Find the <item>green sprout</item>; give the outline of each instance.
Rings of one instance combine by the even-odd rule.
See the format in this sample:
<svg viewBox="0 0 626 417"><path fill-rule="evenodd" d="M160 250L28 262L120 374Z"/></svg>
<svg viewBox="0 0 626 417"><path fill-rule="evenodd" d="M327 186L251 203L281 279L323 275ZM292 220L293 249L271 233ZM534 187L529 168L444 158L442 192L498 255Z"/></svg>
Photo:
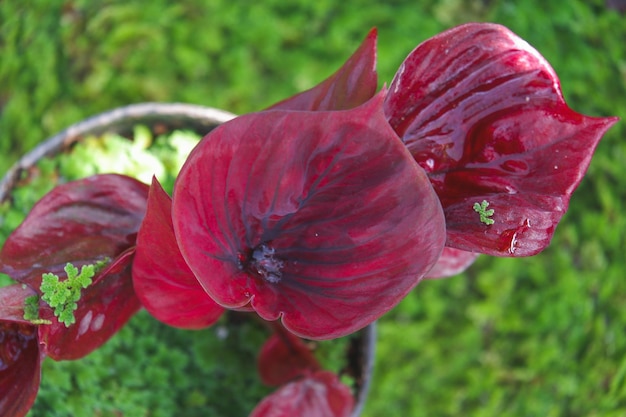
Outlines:
<svg viewBox="0 0 626 417"><path fill-rule="evenodd" d="M33 296L26 297L24 301L25 302L24 309L24 319L29 321L33 324L38 324L36 325L45 324L49 324L53 323L49 320L41 319L39 316L39 295L31 295Z"/></svg>
<svg viewBox="0 0 626 417"><path fill-rule="evenodd" d="M476 202L473 206L474 211L475 211L479 214L481 222L487 225L491 225L496 222L490 218L494 213L493 209L486 210L489 204L485 199L480 203Z"/></svg>
<svg viewBox="0 0 626 417"><path fill-rule="evenodd" d="M42 294L41 299L54 309L54 315L67 327L76 322L74 312L78 307L77 303L80 299L81 295L81 290L86 288L92 283L92 279L95 275L110 260L108 259L89 265L84 265L80 270L70 263L67 263L64 269L67 275L67 279L61 281L58 276L52 273L46 273L42 275L42 282L40 287ZM38 300L27 300L25 310L25 318L28 311L31 322L34 320L39 320L38 305ZM37 310L33 309L36 302Z"/></svg>

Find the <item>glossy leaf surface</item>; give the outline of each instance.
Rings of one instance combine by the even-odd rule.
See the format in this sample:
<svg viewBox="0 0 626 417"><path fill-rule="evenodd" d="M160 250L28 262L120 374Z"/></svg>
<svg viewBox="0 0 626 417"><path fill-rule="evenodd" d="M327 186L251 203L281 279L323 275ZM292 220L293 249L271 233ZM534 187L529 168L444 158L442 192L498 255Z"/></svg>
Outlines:
<svg viewBox="0 0 626 417"><path fill-rule="evenodd" d="M221 315L224 309L214 302L204 290L186 263L179 250L174 233L171 216L171 199L154 177L150 190L147 213L138 235L136 252L133 267L133 283L137 295L148 312L159 320L169 325L182 328L195 329L211 326Z"/></svg>
<svg viewBox="0 0 626 417"><path fill-rule="evenodd" d="M359 106L374 96L377 88L376 53L377 29L372 29L361 45L338 71L315 87L284 100L270 107L271 110L303 110L307 111L346 110Z"/></svg>
<svg viewBox="0 0 626 417"><path fill-rule="evenodd" d="M572 193L583 177L597 143L616 118L592 118L575 113L564 102L556 73L539 53L509 30L499 25L473 23L457 27L436 36L419 45L405 60L393 81L385 103L385 113L392 127L400 135L417 162L426 170L444 208L447 228L447 245L460 249L502 256L524 256L536 254L548 245L557 224L566 210ZM486 200L494 211L492 225L485 224L473 209L474 204Z"/></svg>
<svg viewBox="0 0 626 417"><path fill-rule="evenodd" d="M395 305L423 277L439 256L445 239L444 220L439 202L423 170L419 168L383 118L380 95L365 105L351 111L331 112L264 112L242 116L215 129L193 151L179 175L173 198L173 221L175 234L185 259L211 297L224 307L235 308L250 304L265 320L275 320L282 316L284 326L299 336L312 339L327 339L349 334L372 322Z"/></svg>
<svg viewBox="0 0 626 417"><path fill-rule="evenodd" d="M334 373L326 371L319 371L312 375L287 384L261 401L253 411L249 417L291 417L295 416L302 417L349 417L355 403L350 389L340 381Z"/></svg>

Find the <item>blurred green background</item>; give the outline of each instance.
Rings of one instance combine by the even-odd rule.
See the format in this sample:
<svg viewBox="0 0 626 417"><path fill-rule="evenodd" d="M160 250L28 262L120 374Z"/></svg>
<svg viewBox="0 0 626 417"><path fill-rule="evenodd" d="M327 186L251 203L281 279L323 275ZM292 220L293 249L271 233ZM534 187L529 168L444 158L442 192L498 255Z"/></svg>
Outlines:
<svg viewBox="0 0 626 417"><path fill-rule="evenodd" d="M0 5L0 173L36 143L76 121L114 107L142 101L179 101L213 106L237 113L252 112L319 82L339 67L373 26L379 27L379 73L381 82L389 82L402 60L419 42L454 25L470 21L492 21L506 25L540 51L558 72L566 100L575 110L589 115L626 117L626 15L610 7L625 3L618 0L523 1L455 0L394 1L274 0L259 2L236 0L139 1L69 0L1 0ZM465 274L446 280L424 282L380 323L375 377L364 416L626 416L626 204L626 123L622 121L604 136L585 179L572 199L570 209L558 228L551 246L539 256L523 259L499 259L483 257Z"/></svg>

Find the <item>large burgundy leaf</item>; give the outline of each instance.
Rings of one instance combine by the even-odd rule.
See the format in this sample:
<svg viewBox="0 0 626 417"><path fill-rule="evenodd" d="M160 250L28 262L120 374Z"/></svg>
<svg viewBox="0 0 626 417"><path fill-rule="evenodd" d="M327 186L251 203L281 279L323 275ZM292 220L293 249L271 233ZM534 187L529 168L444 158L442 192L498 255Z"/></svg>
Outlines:
<svg viewBox="0 0 626 417"><path fill-rule="evenodd" d="M425 278L433 279L450 277L461 273L474 263L479 254L465 251L449 247L445 247L440 257L435 265L427 274Z"/></svg>
<svg viewBox="0 0 626 417"><path fill-rule="evenodd" d="M569 109L562 96L557 75L541 55L524 41L504 27L493 24L466 24L437 35L417 47L406 59L395 76L385 103L385 113L392 127L401 137L417 162L426 170L444 208L447 228L447 245L464 250L503 256L524 256L536 254L548 245L557 224L566 210L572 193L583 177L595 148L602 135L618 119L585 117ZM472 205L486 200L494 211L491 226L482 222Z"/></svg>
<svg viewBox="0 0 626 417"><path fill-rule="evenodd" d="M148 186L132 178L114 174L102 174L58 186L40 200L33 208L22 224L10 235L0 253L0 272L6 273L14 279L27 284L34 288L39 288L42 274L48 272L64 274L63 269L68 261L78 267L108 257L112 259L135 244L136 234L145 214Z"/></svg>
<svg viewBox="0 0 626 417"><path fill-rule="evenodd" d="M320 365L311 351L304 341L283 328L282 332L279 330L271 335L262 347L257 360L257 366L261 380L264 384L272 386L279 386L291 381L297 377L310 374L320 369Z"/></svg>
<svg viewBox="0 0 626 417"><path fill-rule="evenodd" d="M23 319L25 297L36 294L30 289L19 284L10 286L0 288L0 415L4 417L20 417L26 414L34 402L38 391L41 375L41 364L44 354L40 351L37 336L37 326L31 324Z"/></svg>
<svg viewBox="0 0 626 417"><path fill-rule="evenodd" d="M338 380L337 375L327 371L320 371L308 377L287 384L261 401L253 411L249 417L346 417L350 416L354 405L354 400L350 389Z"/></svg>
<svg viewBox="0 0 626 417"><path fill-rule="evenodd" d="M269 108L273 110L304 110L308 111L339 110L346 110L359 106L374 96L377 88L376 57L376 49L377 31L374 27L370 32L361 45L339 70L317 86L277 103Z"/></svg>
<svg viewBox="0 0 626 417"><path fill-rule="evenodd" d="M134 253L134 247L123 253L95 277L91 285L81 291L81 295L75 315L76 323L68 327L57 321L49 307L43 306L41 313L42 318L50 320L52 324L39 326L39 341L44 345L42 349L47 355L56 360L68 360L81 358L99 347L118 331L139 309L141 305L133 290L131 272L132 261Z"/></svg>
<svg viewBox="0 0 626 417"><path fill-rule="evenodd" d="M441 252L445 237L444 220L439 202L422 169L418 167L383 117L380 95L355 110L332 112L264 112L242 116L215 129L193 150L178 178L173 199L173 218L174 230L183 256L207 292L222 306L235 308L249 304L267 321L282 317L284 326L299 336L312 339L323 339L343 336L366 326L397 304L418 282L433 265Z"/></svg>
<svg viewBox="0 0 626 417"><path fill-rule="evenodd" d="M138 234L135 258L133 265L133 281L135 290L144 307L157 319L169 325L189 329L197 329L212 325L222 314L223 308L214 302L204 290L187 265L179 250L174 234L171 216L171 199L154 177L149 193L147 213Z"/></svg>

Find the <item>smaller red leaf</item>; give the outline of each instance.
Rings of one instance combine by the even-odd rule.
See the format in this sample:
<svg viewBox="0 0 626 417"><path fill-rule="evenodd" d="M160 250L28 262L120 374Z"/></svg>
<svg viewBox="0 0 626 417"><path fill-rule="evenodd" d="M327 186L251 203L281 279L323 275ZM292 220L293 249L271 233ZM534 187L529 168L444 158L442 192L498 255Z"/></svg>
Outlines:
<svg viewBox="0 0 626 417"><path fill-rule="evenodd" d="M336 374L328 371L318 371L312 375L285 385L261 401L253 411L249 417L349 417L353 409L354 399L349 387L340 382Z"/></svg>
<svg viewBox="0 0 626 417"><path fill-rule="evenodd" d="M471 266L479 255L478 253L469 252L449 247L445 247L440 257L435 265L427 274L425 278L429 279L446 278L459 274Z"/></svg>
<svg viewBox="0 0 626 417"><path fill-rule="evenodd" d="M320 369L320 365L311 351L304 341L291 333L278 324L274 327L280 327L282 329L272 334L262 347L258 357L257 367L262 381L265 385L276 386L284 384L300 376L309 374Z"/></svg>
<svg viewBox="0 0 626 417"><path fill-rule="evenodd" d="M44 356L40 350L37 335L37 327L30 324L13 322L0 315L0 415L4 417L22 417L28 412L35 400L39 387L41 376L41 366Z"/></svg>
<svg viewBox="0 0 626 417"><path fill-rule="evenodd" d="M334 110L346 110L359 106L374 96L377 88L376 57L376 49L377 31L374 27L369 33L361 45L338 71L321 83L314 87L271 106L268 110L298 110L311 111Z"/></svg>
<svg viewBox="0 0 626 417"><path fill-rule="evenodd" d="M198 329L212 325L221 315L224 309L214 302L204 290L180 253L174 234L171 216L171 199L154 177L149 193L147 213L138 235L135 259L133 265L133 281L135 290L143 305L149 313L159 320L171 326L189 329Z"/></svg>

